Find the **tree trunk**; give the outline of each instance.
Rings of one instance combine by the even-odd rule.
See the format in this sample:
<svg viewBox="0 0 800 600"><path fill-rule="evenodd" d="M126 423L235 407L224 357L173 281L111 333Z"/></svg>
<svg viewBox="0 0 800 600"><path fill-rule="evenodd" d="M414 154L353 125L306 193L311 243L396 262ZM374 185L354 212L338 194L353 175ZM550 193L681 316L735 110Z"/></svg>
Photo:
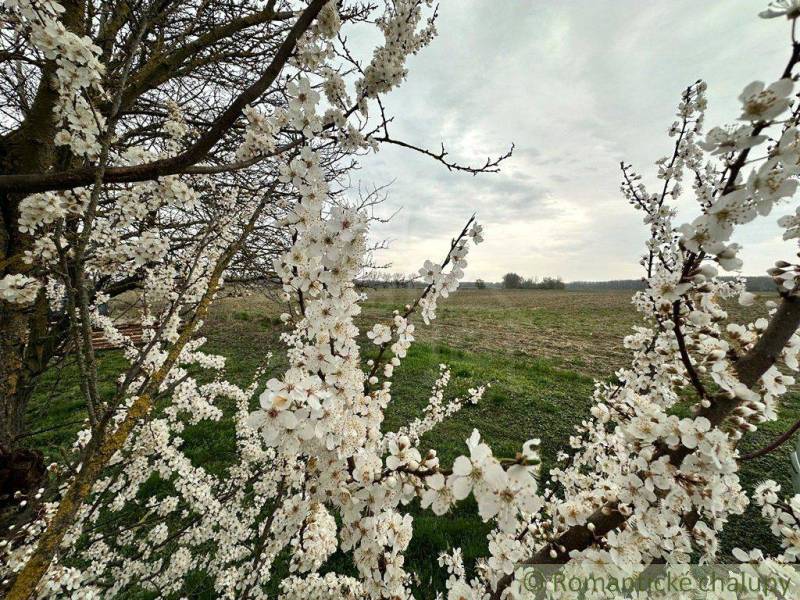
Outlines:
<svg viewBox="0 0 800 600"><path fill-rule="evenodd" d="M50 361L65 339L68 332L63 321L51 324L48 313L49 308L45 295L41 294L32 307L22 308L7 304L0 309L0 445L8 449L15 448L19 438L25 431L25 413L39 376L44 372Z"/></svg>
<svg viewBox="0 0 800 600"><path fill-rule="evenodd" d="M33 306L24 307L0 300L0 421L0 442L8 448L13 448L19 435L24 431L24 413L31 394L35 376L39 375L49 358L43 345L49 340L47 303L42 291ZM44 69L41 82L29 113L20 127L0 140L0 170L4 173L42 173L51 168L55 161L54 139L56 127L53 117L53 109L56 93L49 84L53 74L53 64ZM32 247L33 237L18 230L19 205L24 195L0 192L0 278L8 274L29 273L34 268L23 260L25 251Z"/></svg>
<svg viewBox="0 0 800 600"><path fill-rule="evenodd" d="M0 312L0 445L10 449L15 445L17 437L24 431L24 415L27 403L25 396L24 356L28 335L28 325L26 316L22 312L6 305Z"/></svg>

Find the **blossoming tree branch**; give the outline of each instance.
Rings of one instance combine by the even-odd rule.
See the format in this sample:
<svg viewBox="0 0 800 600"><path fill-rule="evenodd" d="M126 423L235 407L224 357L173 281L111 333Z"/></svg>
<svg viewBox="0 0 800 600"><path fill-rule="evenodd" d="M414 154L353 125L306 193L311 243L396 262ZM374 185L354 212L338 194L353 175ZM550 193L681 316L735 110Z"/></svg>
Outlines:
<svg viewBox="0 0 800 600"><path fill-rule="evenodd" d="M215 400L253 395L224 381L205 387L187 374L190 366L222 373L224 358L204 354L198 331L217 291L231 275L255 273L261 281L280 280L291 256L297 257L305 218L315 239L310 247L339 263L295 268L299 297L286 297L305 311L320 288L334 287L344 274L352 278L368 261L364 232L373 198L353 201L343 183L361 155L392 143L429 155L451 170L473 173L492 172L509 153L475 167L452 162L444 149L437 153L393 137L380 97L403 81L406 58L426 46L434 35L436 14L428 2L185 2L64 3L35 0L3 3L2 89L0 287L0 447L10 470L27 467L27 453L15 449L27 433L26 406L44 370L68 357L77 363L90 426L77 439L75 463L64 465L60 502L33 507L44 520L23 528L30 533L47 524L37 544L5 563L14 574L25 564L10 593L18 598L30 595L48 569L52 569L89 505L112 489L97 484L115 469L114 486L129 486L130 453L140 442L145 422L152 432L153 408L170 398L179 401L167 431L174 444L185 420L221 419ZM119 374L113 398L100 395L92 335L97 330L124 352L129 366ZM104 308L110 300L132 290L138 299L130 312L141 322L141 342L116 325ZM347 31L373 27L383 41L364 60L347 47ZM419 302L432 304L443 291L433 286ZM458 264L460 245L446 261Z"/></svg>
<svg viewBox="0 0 800 600"><path fill-rule="evenodd" d="M648 287L633 298L644 322L624 341L633 358L612 383L597 383L592 408L544 484L540 483L537 431L513 457L497 457L476 429L452 465L441 465L435 451L420 446L422 436L485 394L480 381L462 398L448 398L449 369L443 364L421 415L394 431L384 425L385 410L392 401L392 379L415 339L414 312L427 324L464 275L468 253L484 239L481 225L469 218L439 258L424 262L419 297L367 331L372 359L363 358L355 322L364 299L353 282L367 262L369 215L349 197L345 183L359 156L389 142L421 152L454 171L494 172L507 154L473 167L391 136L381 97L403 81L407 56L422 50L435 36L436 12L429 1L345 2L324 1L70 2L5 0L2 32L3 104L0 355L3 451L10 453L25 430L24 409L43 371L65 354L75 356L88 417L70 459L51 465L51 488L14 496L26 519L2 537L0 572L7 598L107 598L143 589L169 598L190 596L191 576L202 570L220 598L269 598L272 584L280 598L413 598L416 577L403 560L414 533L410 502L441 517L471 495L481 520L490 524L486 555L473 569L455 547L440 556L449 600L526 597L520 566L561 562L577 574L607 564L633 574L655 563L714 562L725 521L755 502L785 549L774 557L746 547L735 550L737 559L789 577L800 552L800 494L786 499L773 481L745 491L739 481L739 439L778 415L800 353L800 265L781 256L771 272L781 291L753 323L733 323L720 301L755 302L742 279L724 280L717 274L740 268L736 229L793 200L800 171L800 108L794 94L800 47L793 34L800 2L781 0L761 15L788 19L793 29L784 71L744 87L737 123L705 131L706 85L699 81L684 89L670 134L673 149L657 165L658 189L649 191L631 166L622 164L622 194L642 214L650 234L642 264ZM253 254L281 287L287 370L268 381L260 368L245 388L225 380L225 358L204 352L201 326L212 302L238 262ZM232 418L236 461L221 473L196 464L182 446L186 427ZM99 393L93 329L122 349L127 366L116 375L113 398ZM111 298L133 290L141 343L125 334L103 308ZM346 45L349 27L376 28L382 40L364 62ZM695 220L679 224L674 205L683 194L696 199ZM800 209L777 222L787 239L800 238ZM337 551L352 557L354 573L338 573L327 567ZM694 415L679 419L673 408L689 398ZM217 406L225 398L237 407L232 417ZM167 485L155 492L145 484L155 478Z"/></svg>

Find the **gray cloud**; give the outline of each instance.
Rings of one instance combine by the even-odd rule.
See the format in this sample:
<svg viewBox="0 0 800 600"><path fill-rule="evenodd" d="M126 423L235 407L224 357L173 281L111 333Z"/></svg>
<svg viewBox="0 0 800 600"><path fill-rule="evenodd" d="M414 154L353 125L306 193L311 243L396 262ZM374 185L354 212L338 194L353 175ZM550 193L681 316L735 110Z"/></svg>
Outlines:
<svg viewBox="0 0 800 600"><path fill-rule="evenodd" d="M426 258L440 257L454 231L475 211L487 226L487 243L474 253L468 277L496 278L509 269L536 275L559 274L569 279L595 279L639 276L637 262L646 233L639 216L619 196L618 162L626 159L646 174L654 172L653 161L669 151L668 129L681 89L701 76L709 82L709 126L734 120L739 90L751 80L776 78L789 48L786 23L757 19L762 0L733 2L682 0L658 3L623 0L552 2L525 0L456 0L442 3L438 39L409 62L409 80L387 99L388 112L397 115L392 135L436 150L443 141L454 159L476 163L503 152L512 141L517 149L500 174L473 177L448 171L432 160L391 146L366 159L361 175L364 182L385 183L395 179L385 210L404 209L389 225L376 228L375 236L397 240L383 257L403 270L412 270ZM746 269L755 273L766 268L782 249L771 218L744 232ZM691 203L682 208L691 219Z"/></svg>

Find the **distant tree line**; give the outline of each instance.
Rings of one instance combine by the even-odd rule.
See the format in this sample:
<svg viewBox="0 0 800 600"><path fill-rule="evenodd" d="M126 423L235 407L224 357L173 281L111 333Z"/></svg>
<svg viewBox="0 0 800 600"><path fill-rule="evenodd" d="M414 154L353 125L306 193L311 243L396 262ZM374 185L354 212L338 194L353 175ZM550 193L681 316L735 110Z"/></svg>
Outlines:
<svg viewBox="0 0 800 600"><path fill-rule="evenodd" d="M647 284L641 279L624 279L601 281L580 281L564 282L560 277L526 278L514 272L506 273L500 282L490 282L479 278L473 282L466 281L461 284L461 289L523 289L589 291L617 290L630 291L644 290ZM423 288L427 286L413 273L408 273L372 271L356 282L358 288ZM747 290L754 292L774 292L777 288L771 277L762 276L747 277ZM731 277L722 277L722 281L735 279Z"/></svg>
<svg viewBox="0 0 800 600"><path fill-rule="evenodd" d="M647 287L643 279L624 279L622 280L596 281L574 281L566 284L566 290L581 290L585 291L600 290L642 290Z"/></svg>
<svg viewBox="0 0 800 600"><path fill-rule="evenodd" d="M624 290L642 290L646 288L646 282L641 279L624 279L622 280L594 281L575 281L567 283L565 289L576 291ZM777 288L772 278L767 276L756 276L752 277L746 277L748 290L754 292L775 292ZM728 281L735 279L732 277L722 277L721 280Z"/></svg>
<svg viewBox="0 0 800 600"><path fill-rule="evenodd" d="M421 281L417 281L418 278L416 274L406 274L399 272L391 272L379 269L374 269L364 274L364 276L356 281L357 288L395 288L399 289L406 288L421 288L426 286Z"/></svg>
<svg viewBox="0 0 800 600"><path fill-rule="evenodd" d="M550 290L565 289L565 284L560 277L545 277L540 280L537 278L525 278L518 274L513 272L509 272L504 275L502 281L502 287L506 289L541 289Z"/></svg>

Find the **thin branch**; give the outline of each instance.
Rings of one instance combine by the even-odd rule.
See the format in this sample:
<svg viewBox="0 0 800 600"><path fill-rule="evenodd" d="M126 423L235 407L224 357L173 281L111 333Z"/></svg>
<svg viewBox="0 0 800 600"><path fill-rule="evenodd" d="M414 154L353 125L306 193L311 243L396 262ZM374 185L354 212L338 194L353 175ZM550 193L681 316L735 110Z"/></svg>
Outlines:
<svg viewBox="0 0 800 600"><path fill-rule="evenodd" d="M440 267L442 270L448 265L451 260L453 251L457 245L467 234L470 227L477 217L473 214L467 222L458 236L452 240L450 249ZM391 344L392 340L381 344L378 355L375 359L373 365L365 382L365 393L369 393L370 389L369 381L377 372L380 366L385 353ZM417 298L413 304L407 308L401 316L405 319L409 317L416 309L422 300L430 293L433 288L433 282L431 282Z"/></svg>
<svg viewBox="0 0 800 600"><path fill-rule="evenodd" d="M698 393L701 399L705 399L707 395L706 391L695 369L690 356L686 347L685 337L681 328L681 320L680 313L681 301L679 300L673 304L673 313L674 331L677 341L682 362L689 376L690 380Z"/></svg>
<svg viewBox="0 0 800 600"><path fill-rule="evenodd" d="M765 455L773 451L792 438L793 434L799 430L800 430L800 419L794 425L768 445L754 452L742 456L739 460L751 460Z"/></svg>
<svg viewBox="0 0 800 600"><path fill-rule="evenodd" d="M467 172L473 175L480 173L495 173L500 171L500 164L505 160L512 156L515 146L512 144L509 150L504 154L496 158L487 157L486 161L483 165L478 167L467 165L462 165L447 159L448 153L442 143L440 152L436 153L430 150L392 138L387 134L381 137L374 137L373 139L380 142L392 144L413 150L436 160L445 166L448 170L453 171ZM3 179L0 178L0 185Z"/></svg>
<svg viewBox="0 0 800 600"><path fill-rule="evenodd" d="M244 108L262 95L276 79L294 51L298 40L311 25L327 0L313 0L294 24L270 64L259 79L240 94L191 147L176 156L138 165L106 168L104 176L105 183L128 183L148 180L179 173L203 159L241 115ZM95 179L99 166L83 168L52 173L21 174L0 176L0 190L23 193L70 189L91 184Z"/></svg>

